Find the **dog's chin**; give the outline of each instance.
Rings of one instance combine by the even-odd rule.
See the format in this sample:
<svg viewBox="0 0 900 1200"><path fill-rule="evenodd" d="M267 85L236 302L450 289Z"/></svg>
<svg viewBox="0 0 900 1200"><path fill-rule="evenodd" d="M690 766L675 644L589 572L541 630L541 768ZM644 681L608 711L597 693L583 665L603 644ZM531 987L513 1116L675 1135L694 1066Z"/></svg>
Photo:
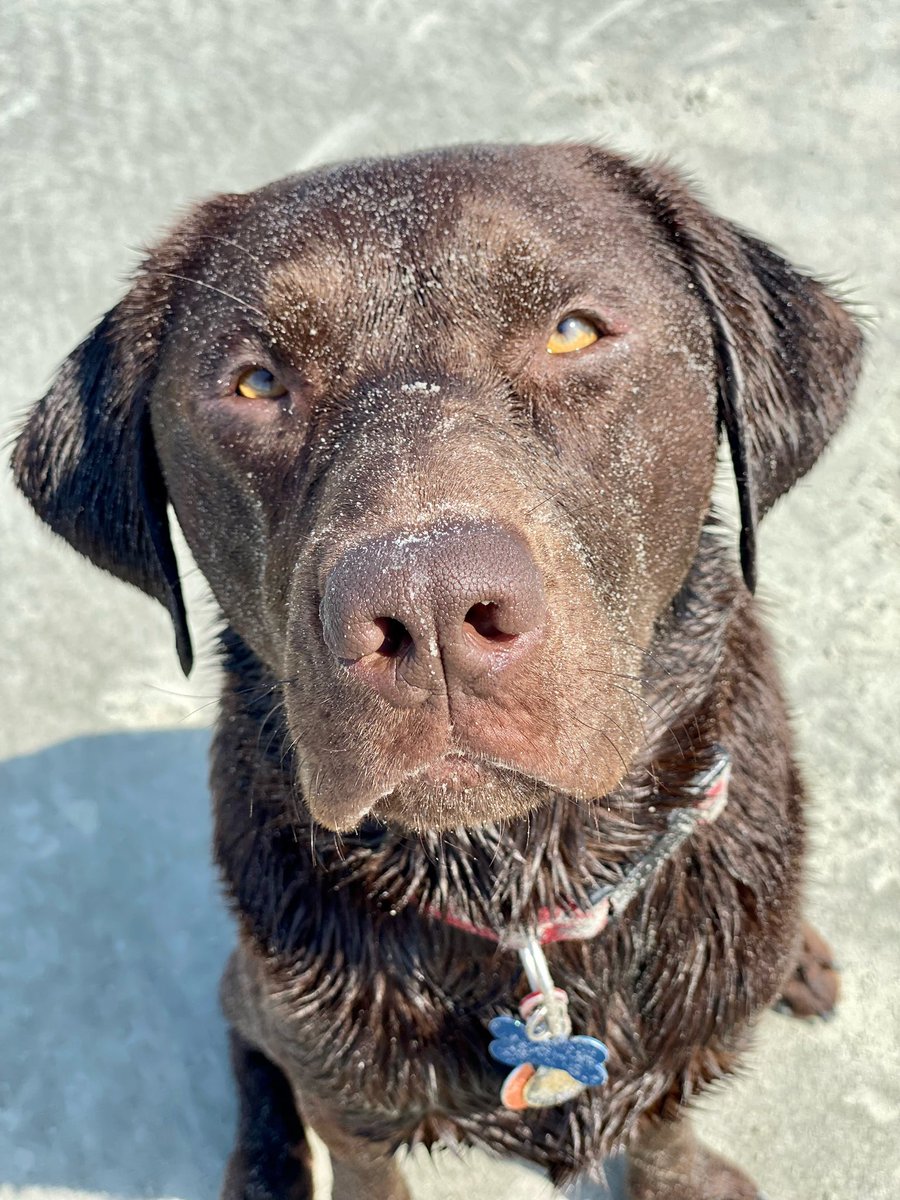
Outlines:
<svg viewBox="0 0 900 1200"><path fill-rule="evenodd" d="M404 827L419 833L463 827L472 828L494 824L520 817L558 794L548 784L520 775L508 769L462 759L457 761L444 759L400 785L376 803L372 811L374 816L388 824Z"/></svg>
<svg viewBox="0 0 900 1200"><path fill-rule="evenodd" d="M568 792L545 781L530 777L509 768L460 755L449 755L433 762L412 774L363 810L343 810L339 812L314 801L310 805L311 814L319 823L336 832L352 832L366 819L373 818L385 824L418 833L461 828L477 828L515 819Z"/></svg>

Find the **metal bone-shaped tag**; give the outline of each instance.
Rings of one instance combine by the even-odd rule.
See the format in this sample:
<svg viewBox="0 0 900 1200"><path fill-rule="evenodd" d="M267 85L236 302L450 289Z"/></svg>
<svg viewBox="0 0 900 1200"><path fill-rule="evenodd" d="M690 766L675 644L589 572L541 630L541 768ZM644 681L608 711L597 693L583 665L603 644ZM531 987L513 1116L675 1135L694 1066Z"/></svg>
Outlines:
<svg viewBox="0 0 900 1200"><path fill-rule="evenodd" d="M555 988L545 993L533 993L520 1004L521 1021L509 1016L495 1017L488 1026L494 1037L488 1048L492 1057L515 1068L507 1077L501 1090L501 1099L505 1107L515 1110L553 1106L573 1099L588 1087L605 1083L607 1076L604 1064L608 1056L607 1048L596 1038L585 1036L571 1036L571 1024L567 1012L568 998L562 989Z"/></svg>

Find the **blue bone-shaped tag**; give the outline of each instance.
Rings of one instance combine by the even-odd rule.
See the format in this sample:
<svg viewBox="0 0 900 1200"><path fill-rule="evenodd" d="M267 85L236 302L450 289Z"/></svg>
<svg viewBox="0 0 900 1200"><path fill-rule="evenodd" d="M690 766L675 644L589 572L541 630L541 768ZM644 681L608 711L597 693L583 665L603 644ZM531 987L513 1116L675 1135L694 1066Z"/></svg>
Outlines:
<svg viewBox="0 0 900 1200"><path fill-rule="evenodd" d="M586 1086L601 1085L607 1080L607 1073L603 1065L608 1057L607 1047L596 1038L583 1035L542 1040L533 1040L528 1037L525 1024L512 1016L498 1016L490 1021L489 1029L494 1038L488 1048L492 1057L503 1063L514 1066L524 1063L563 1070Z"/></svg>

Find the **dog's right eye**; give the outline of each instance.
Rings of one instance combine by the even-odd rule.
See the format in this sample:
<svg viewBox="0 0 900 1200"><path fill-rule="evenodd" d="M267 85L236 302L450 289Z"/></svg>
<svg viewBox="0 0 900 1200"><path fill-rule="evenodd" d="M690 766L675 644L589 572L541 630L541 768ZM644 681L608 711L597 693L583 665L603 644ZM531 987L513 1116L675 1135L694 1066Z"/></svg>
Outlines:
<svg viewBox="0 0 900 1200"><path fill-rule="evenodd" d="M238 377L235 384L235 391L239 396L250 399L274 399L283 396L287 393L287 389L279 379L270 371L261 367L252 367L242 372Z"/></svg>

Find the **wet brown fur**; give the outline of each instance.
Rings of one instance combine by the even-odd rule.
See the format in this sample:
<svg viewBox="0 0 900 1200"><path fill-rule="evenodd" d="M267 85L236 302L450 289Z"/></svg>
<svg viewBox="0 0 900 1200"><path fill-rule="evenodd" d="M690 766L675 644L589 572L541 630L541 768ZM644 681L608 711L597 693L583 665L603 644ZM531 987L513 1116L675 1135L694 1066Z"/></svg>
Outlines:
<svg viewBox="0 0 900 1200"><path fill-rule="evenodd" d="M825 288L710 211L664 166L640 166L590 146L469 148L331 168L199 207L149 258L130 292L72 357L26 424L13 457L18 483L42 517L86 555L168 605L186 667L191 649L165 515L170 501L223 610L225 684L212 761L216 854L241 933L222 987L241 1099L240 1131L224 1189L229 1198L311 1195L304 1120L324 1136L335 1163L335 1196L399 1200L406 1190L389 1157L401 1144L460 1140L533 1159L559 1180L599 1171L603 1157L628 1147L632 1200L724 1200L756 1194L741 1172L692 1143L680 1112L694 1095L735 1068L757 1017L783 991L800 954L804 801L769 643L710 499L718 427L726 432L739 480L743 579L753 585L755 520L814 462L848 407L861 352L857 327ZM525 539L543 577L552 617L539 650L502 690L438 684L425 705L389 711L328 654L317 608L334 561L381 530L434 530L447 513L500 521ZM610 1045L608 1085L558 1109L512 1114L498 1105L503 1070L488 1057L486 1024L527 990L515 955L423 915L430 903L502 930L563 897L577 901L645 852L717 741L734 760L729 807L664 867L617 925L595 940L551 947L552 972L570 994L574 1027ZM610 337L591 359L552 364L542 348L547 329L574 307L600 311ZM228 388L234 362L274 362L292 389L290 410L237 403ZM800 1012L830 1008L828 950L806 931L807 972L789 981L785 998ZM478 763L480 785L444 788L420 779L421 766L449 752Z"/></svg>

